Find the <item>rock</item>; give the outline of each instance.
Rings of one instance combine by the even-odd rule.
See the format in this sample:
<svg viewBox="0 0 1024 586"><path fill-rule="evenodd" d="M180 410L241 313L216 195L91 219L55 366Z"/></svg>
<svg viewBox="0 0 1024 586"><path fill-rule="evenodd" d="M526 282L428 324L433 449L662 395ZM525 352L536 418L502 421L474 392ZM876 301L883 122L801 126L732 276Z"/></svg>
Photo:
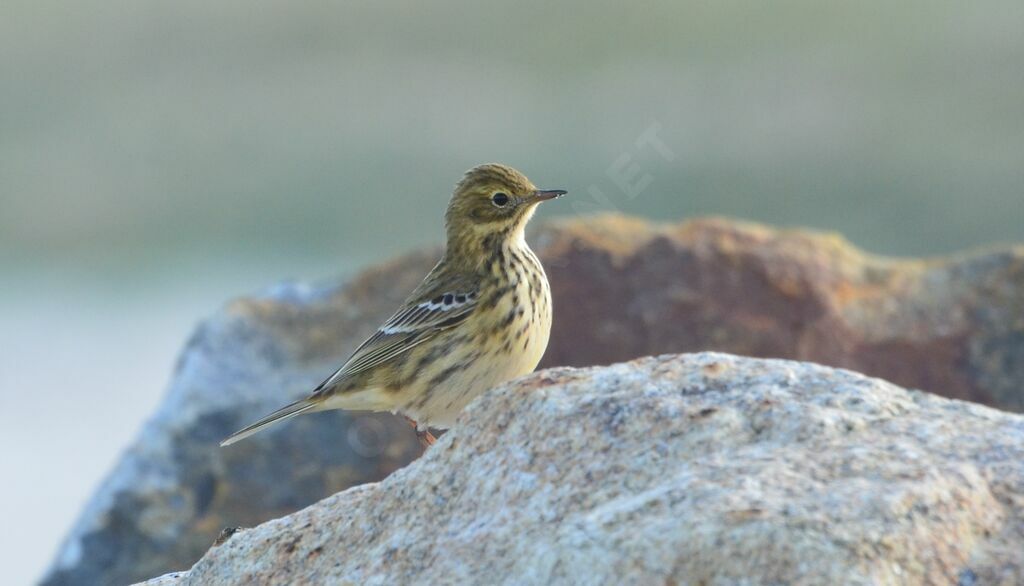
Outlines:
<svg viewBox="0 0 1024 586"><path fill-rule="evenodd" d="M234 301L198 328L178 361L168 394L159 409L88 504L42 584L123 584L191 565L225 527L252 525L290 512L344 488L381 479L419 455L420 447L406 423L390 416L334 412L296 419L295 423L223 450L217 444L230 432L309 390L338 366L338 358L354 347L399 300L396 292L413 288L418 280L415 274L426 258L411 258L367 272L359 281L346 287L280 286L260 296Z"/></svg>
<svg viewBox="0 0 1024 586"><path fill-rule="evenodd" d="M1024 577L1024 416L902 389L878 379L806 363L707 353L642 359L608 367L550 369L498 388L469 405L456 426L419 460L380 482L349 489L293 514L237 533L213 548L174 584L444 584L467 583L552 584L740 584L1021 584Z"/></svg>
<svg viewBox="0 0 1024 586"><path fill-rule="evenodd" d="M173 586L182 582L187 577L187 573L179 572L172 572L150 580L145 583L149 586Z"/></svg>
<svg viewBox="0 0 1024 586"><path fill-rule="evenodd" d="M604 364L652 354L709 350L814 361L863 371L904 385L1017 410L1024 409L1024 248L1018 247L928 261L891 260L864 254L834 235L778 230L729 220L707 219L666 226L613 215L551 223L530 239L547 267L554 295L555 327L543 366ZM124 583L190 566L226 527L250 526L293 511L347 487L378 480L414 459L420 450L405 425L389 416L316 413L224 450L216 442L244 424L301 395L327 375L410 291L437 259L437 250L418 253L368 270L344 286L283 285L256 297L237 300L200 326L183 353L165 401L86 508L64 545L43 584Z"/></svg>
<svg viewBox="0 0 1024 586"><path fill-rule="evenodd" d="M864 254L837 235L779 230L725 219L709 219L666 225L613 216L556 223L537 238L552 284L556 316L551 343L542 366L606 364L646 355L714 350L753 356L791 358L852 369L914 388L1018 411L1024 410L1024 245L933 260L896 260Z"/></svg>

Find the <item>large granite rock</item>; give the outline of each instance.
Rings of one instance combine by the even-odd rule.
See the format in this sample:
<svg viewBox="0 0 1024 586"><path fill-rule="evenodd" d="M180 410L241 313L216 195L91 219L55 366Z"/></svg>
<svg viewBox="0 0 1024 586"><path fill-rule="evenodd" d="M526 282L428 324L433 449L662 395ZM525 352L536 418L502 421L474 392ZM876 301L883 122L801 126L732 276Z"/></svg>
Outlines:
<svg viewBox="0 0 1024 586"><path fill-rule="evenodd" d="M864 255L838 237L714 219L665 226L614 215L550 223L531 239L548 270L555 300L555 327L543 366L604 364L650 354L707 350L808 360L860 370L912 387L1016 410L1024 409L1024 248L1013 248L929 261L893 260ZM184 352L163 405L88 505L63 546L44 584L118 584L192 565L224 527L255 524L295 510L345 488L383 478L419 454L415 440L401 422L387 416L321 414L305 417L224 450L216 442L242 425L303 394L327 374L381 321L432 266L438 251L426 251L370 269L347 284L319 287L288 285L236 301L202 324Z"/></svg>
<svg viewBox="0 0 1024 586"><path fill-rule="evenodd" d="M1024 416L902 389L884 381L808 363L752 359L709 353L641 359L631 363L580 370L561 368L541 372L488 393L465 411L454 428L420 460L381 481L344 491L296 513L237 533L210 549L190 571L160 578L159 585L349 584L1024 584Z"/></svg>

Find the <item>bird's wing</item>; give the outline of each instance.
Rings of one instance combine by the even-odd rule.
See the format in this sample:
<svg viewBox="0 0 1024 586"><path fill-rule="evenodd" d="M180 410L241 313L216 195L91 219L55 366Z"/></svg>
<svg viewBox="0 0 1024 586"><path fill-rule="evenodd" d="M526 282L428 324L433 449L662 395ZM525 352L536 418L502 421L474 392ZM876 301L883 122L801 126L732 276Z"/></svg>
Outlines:
<svg viewBox="0 0 1024 586"><path fill-rule="evenodd" d="M459 291L451 290L417 303L408 303L386 321L373 335L360 345L344 365L318 387L314 394L330 390L341 380L373 368L393 358L430 339L440 331L454 326L465 320L476 306L478 297L476 290Z"/></svg>

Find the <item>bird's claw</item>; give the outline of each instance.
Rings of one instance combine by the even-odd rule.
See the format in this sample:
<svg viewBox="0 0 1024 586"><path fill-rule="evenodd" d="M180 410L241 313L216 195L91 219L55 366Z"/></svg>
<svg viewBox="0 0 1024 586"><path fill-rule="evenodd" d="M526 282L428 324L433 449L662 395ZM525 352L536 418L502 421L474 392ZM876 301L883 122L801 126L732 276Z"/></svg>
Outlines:
<svg viewBox="0 0 1024 586"><path fill-rule="evenodd" d="M417 422L408 417L405 417L406 421L412 426L421 444L425 449L435 444L437 440L430 431L426 428L421 429Z"/></svg>

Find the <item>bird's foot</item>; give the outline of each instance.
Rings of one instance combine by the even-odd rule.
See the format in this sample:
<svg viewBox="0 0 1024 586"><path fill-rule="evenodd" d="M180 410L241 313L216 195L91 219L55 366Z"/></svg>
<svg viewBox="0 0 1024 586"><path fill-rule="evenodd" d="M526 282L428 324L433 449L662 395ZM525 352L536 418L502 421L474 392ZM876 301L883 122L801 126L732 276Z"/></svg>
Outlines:
<svg viewBox="0 0 1024 586"><path fill-rule="evenodd" d="M417 437L424 448L427 448L435 444L437 440L429 430L425 428L422 430L417 422L408 417L405 417L406 421L412 426L416 433Z"/></svg>

